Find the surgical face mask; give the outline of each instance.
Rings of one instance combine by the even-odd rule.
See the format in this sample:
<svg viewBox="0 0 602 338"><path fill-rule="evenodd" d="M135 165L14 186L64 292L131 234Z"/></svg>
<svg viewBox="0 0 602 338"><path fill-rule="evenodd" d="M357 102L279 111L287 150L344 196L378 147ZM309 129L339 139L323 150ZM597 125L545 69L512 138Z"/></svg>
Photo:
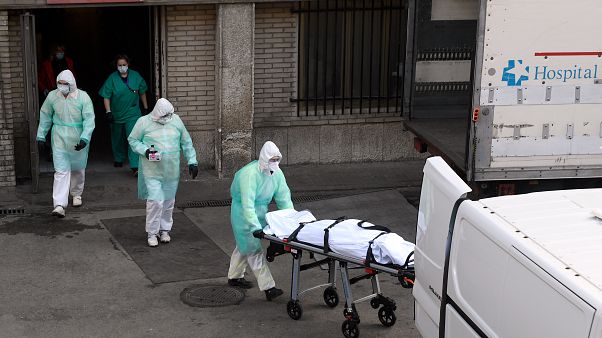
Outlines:
<svg viewBox="0 0 602 338"><path fill-rule="evenodd" d="M279 162L269 162L268 166L269 170L273 173L277 172L279 169Z"/></svg>
<svg viewBox="0 0 602 338"><path fill-rule="evenodd" d="M118 71L123 74L128 72L128 66L126 65L121 65L117 67Z"/></svg>
<svg viewBox="0 0 602 338"><path fill-rule="evenodd" d="M55 55L56 59L58 60L62 60L64 57L64 52L57 52Z"/></svg>
<svg viewBox="0 0 602 338"><path fill-rule="evenodd" d="M61 93L65 95L69 93L70 88L68 84L58 84L57 87Z"/></svg>
<svg viewBox="0 0 602 338"><path fill-rule="evenodd" d="M157 121L158 122L162 124L165 124L172 120L173 113L169 113L159 118Z"/></svg>

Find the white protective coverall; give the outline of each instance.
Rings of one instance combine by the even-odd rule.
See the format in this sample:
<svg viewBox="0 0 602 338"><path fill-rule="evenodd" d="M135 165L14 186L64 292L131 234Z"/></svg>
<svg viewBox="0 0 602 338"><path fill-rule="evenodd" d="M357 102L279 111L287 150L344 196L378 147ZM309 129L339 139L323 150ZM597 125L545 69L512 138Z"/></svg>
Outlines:
<svg viewBox="0 0 602 338"><path fill-rule="evenodd" d="M44 102L40 110L40 120L36 138L39 141L45 141L46 134L52 127L51 138L54 168L53 201L55 207L59 206L66 207L68 203L69 191L73 197L82 195L84 187L85 175L91 136L95 126L95 116L91 99L86 92L78 89L73 75L70 70L64 70L57 77L56 81L66 81L69 85L69 92L66 97L57 89L50 92ZM85 147L77 152L74 148L82 140L86 143Z"/></svg>
<svg viewBox="0 0 602 338"><path fill-rule="evenodd" d="M275 287L275 283L267 264L265 256L262 252L260 240L251 236L254 231L263 229L266 225L265 216L268 210L268 206L273 198L276 202L278 209L290 209L294 208L291 198L291 194L283 173L279 168L278 163L282 156L276 145L268 140L261 149L258 161L253 161L242 168L236 173L230 190L232 199L231 220L237 246L232 253L228 275L229 280L243 278L246 268L250 267L256 277L260 291L265 291ZM278 158L278 162L269 162L274 157Z"/></svg>
<svg viewBox="0 0 602 338"><path fill-rule="evenodd" d="M150 114L139 118L128 138L128 142L134 151L140 155L138 182L138 197L147 200L146 209L146 230L148 237L157 236L161 232L169 232L173 224L172 216L180 175L180 154L182 150L188 165L197 165L196 152L191 138L179 116L175 114L173 105L166 99L160 97ZM161 155L161 160L157 162L149 161L144 154L152 145Z"/></svg>

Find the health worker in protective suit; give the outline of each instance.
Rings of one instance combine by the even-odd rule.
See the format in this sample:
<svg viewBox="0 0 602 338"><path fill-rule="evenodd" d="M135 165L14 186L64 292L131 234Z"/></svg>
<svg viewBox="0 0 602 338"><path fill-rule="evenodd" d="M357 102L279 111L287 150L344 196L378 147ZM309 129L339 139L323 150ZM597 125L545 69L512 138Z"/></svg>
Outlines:
<svg viewBox="0 0 602 338"><path fill-rule="evenodd" d="M259 288L265 292L267 300L271 300L281 295L283 291L275 287L275 283L267 264L266 259L262 252L260 240L254 237L253 233L264 228L267 224L265 219L269 203L274 199L279 209L289 209L294 208L291 198L291 194L283 173L278 166L282 156L276 145L269 140L263 146L260 152L259 160L252 161L236 173L230 190L232 199L231 214L231 221L236 243L236 247L232 253L228 275L228 285L243 288L252 288L252 283L244 279L244 274L247 266L251 268L258 282Z"/></svg>
<svg viewBox="0 0 602 338"><path fill-rule="evenodd" d="M71 193L73 206L78 207L82 205L82 196L85 179L85 170L87 163L91 135L95 127L95 116L91 99L86 92L78 89L73 75L70 70L64 70L58 75L56 80L58 88L49 92L40 110L40 120L36 138L40 155L45 151L45 136L52 127L51 138L54 168L53 201L54 209L51 214L61 218L65 216L65 208L68 204L69 193Z"/></svg>
<svg viewBox="0 0 602 338"><path fill-rule="evenodd" d="M170 233L173 223L172 215L180 176L180 152L182 151L188 165L189 173L194 180L198 173L198 167L195 150L191 138L179 116L175 114L173 105L166 98L160 98L151 113L138 119L128 139L130 146L139 156L138 197L147 200L146 207L146 222L147 242L149 246L154 247L158 246L157 236L162 243L169 243L171 240Z"/></svg>

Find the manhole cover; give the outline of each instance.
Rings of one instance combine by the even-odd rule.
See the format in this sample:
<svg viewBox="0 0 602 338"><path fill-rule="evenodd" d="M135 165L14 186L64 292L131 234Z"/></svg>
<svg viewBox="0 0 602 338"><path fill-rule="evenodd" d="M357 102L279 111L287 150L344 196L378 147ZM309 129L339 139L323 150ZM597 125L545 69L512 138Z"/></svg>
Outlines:
<svg viewBox="0 0 602 338"><path fill-rule="evenodd" d="M245 293L240 289L228 286L220 285L196 285L184 289L180 295L181 300L188 305L198 307L216 307L239 304L245 298Z"/></svg>

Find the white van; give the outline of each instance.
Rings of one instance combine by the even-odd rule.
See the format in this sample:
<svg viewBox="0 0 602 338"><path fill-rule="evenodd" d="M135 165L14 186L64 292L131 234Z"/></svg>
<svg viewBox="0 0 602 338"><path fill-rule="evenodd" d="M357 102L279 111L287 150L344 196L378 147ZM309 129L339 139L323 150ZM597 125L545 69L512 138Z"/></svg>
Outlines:
<svg viewBox="0 0 602 338"><path fill-rule="evenodd" d="M598 208L602 208L602 189L561 190L490 198L473 201L465 198L470 189L440 157L431 157L425 165L418 220L415 259L416 278L413 290L416 308L415 322L419 332L425 337L509 337L513 338L560 337L564 338L602 337L602 222Z"/></svg>

